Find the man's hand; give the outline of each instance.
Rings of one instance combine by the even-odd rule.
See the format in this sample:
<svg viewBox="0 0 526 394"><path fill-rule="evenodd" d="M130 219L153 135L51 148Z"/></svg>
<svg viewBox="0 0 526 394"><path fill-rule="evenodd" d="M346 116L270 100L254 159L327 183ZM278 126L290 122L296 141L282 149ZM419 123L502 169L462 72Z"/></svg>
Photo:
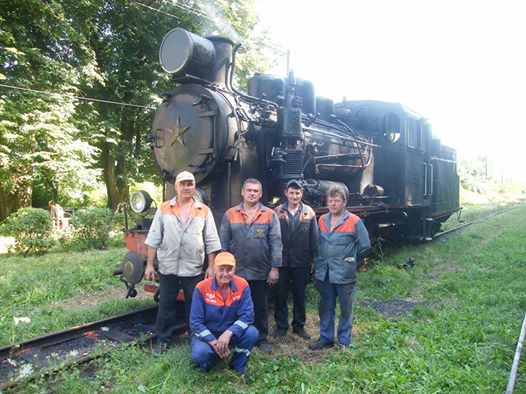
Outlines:
<svg viewBox="0 0 526 394"><path fill-rule="evenodd" d="M205 279L210 278L208 277L213 277L214 275L214 268L213 266L209 266L206 271L205 274Z"/></svg>
<svg viewBox="0 0 526 394"><path fill-rule="evenodd" d="M214 350L218 356L222 359L229 357L230 353L229 344L233 333L227 329L219 338L209 342L209 344Z"/></svg>
<svg viewBox="0 0 526 394"><path fill-rule="evenodd" d="M150 246L148 246L147 249L147 260L146 267L144 275L145 280L153 280L155 275L154 264L155 256L156 258L157 249Z"/></svg>
<svg viewBox="0 0 526 394"><path fill-rule="evenodd" d="M152 280L154 279L155 271L153 265L154 264L147 264L146 269L144 274L144 278L147 280Z"/></svg>
<svg viewBox="0 0 526 394"><path fill-rule="evenodd" d="M233 334L230 330L227 330L218 338L217 343L218 341L217 346L219 351L218 355L223 359L229 356L230 354L229 345L231 338Z"/></svg>
<svg viewBox="0 0 526 394"><path fill-rule="evenodd" d="M279 278L279 270L277 267L273 267L269 273L267 283L270 285L276 284Z"/></svg>

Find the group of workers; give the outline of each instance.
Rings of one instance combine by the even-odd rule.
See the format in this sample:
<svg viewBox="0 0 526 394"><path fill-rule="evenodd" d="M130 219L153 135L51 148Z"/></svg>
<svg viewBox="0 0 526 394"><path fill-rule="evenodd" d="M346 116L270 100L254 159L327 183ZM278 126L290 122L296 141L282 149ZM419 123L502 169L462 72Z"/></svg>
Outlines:
<svg viewBox="0 0 526 394"><path fill-rule="evenodd" d="M198 367L208 371L221 361L230 358L230 368L240 373L244 373L252 348L257 345L262 352L271 353L268 338L268 312L269 286L276 285L274 314L276 325L275 338L286 336L289 326L287 298L291 289L293 297L292 333L308 341L311 337L305 329L305 290L313 268L316 286L320 294L319 314L320 320L320 338L307 346L314 351L335 345L335 300L339 298L340 316L336 336L338 345L345 348L350 344L353 319L353 302L358 268L370 249L368 233L360 218L346 210L346 192L337 186L327 192L328 213L321 216L317 224L314 210L302 202L303 190L301 181L291 179L285 186L285 202L273 210L261 203L262 185L257 179L246 179L241 190L242 202L226 211L218 234L211 210L204 204L194 198L196 187L194 175L185 170L177 175L174 186L176 197L161 204L156 213L146 240L148 251L145 279L154 279L154 261L157 256L160 281L160 298L156 325L157 343L153 354L160 354L168 348L176 323L176 296L182 288L185 297L192 356ZM209 267L203 272L205 254Z"/></svg>

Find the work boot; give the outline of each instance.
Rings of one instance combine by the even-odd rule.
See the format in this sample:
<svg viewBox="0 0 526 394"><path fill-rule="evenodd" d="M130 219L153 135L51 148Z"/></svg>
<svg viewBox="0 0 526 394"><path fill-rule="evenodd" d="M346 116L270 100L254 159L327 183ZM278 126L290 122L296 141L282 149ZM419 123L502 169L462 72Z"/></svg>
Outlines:
<svg viewBox="0 0 526 394"><path fill-rule="evenodd" d="M171 346L169 342L159 341L154 347L152 350L152 354L154 357L158 357L159 356L163 353Z"/></svg>
<svg viewBox="0 0 526 394"><path fill-rule="evenodd" d="M313 342L308 345L309 349L315 351L320 350L325 348L329 348L334 346L334 343L328 343L324 342L320 339L316 340L318 341Z"/></svg>
<svg viewBox="0 0 526 394"><path fill-rule="evenodd" d="M270 345L267 340L262 340L257 346L260 351L266 354L271 354L271 349Z"/></svg>
<svg viewBox="0 0 526 394"><path fill-rule="evenodd" d="M293 333L302 338L306 340L310 340L311 338L311 337L304 328L300 328L302 329L293 330Z"/></svg>
<svg viewBox="0 0 526 394"><path fill-rule="evenodd" d="M279 328L278 327L274 333L274 337L277 338L281 338L286 336L287 332L287 330L285 329Z"/></svg>

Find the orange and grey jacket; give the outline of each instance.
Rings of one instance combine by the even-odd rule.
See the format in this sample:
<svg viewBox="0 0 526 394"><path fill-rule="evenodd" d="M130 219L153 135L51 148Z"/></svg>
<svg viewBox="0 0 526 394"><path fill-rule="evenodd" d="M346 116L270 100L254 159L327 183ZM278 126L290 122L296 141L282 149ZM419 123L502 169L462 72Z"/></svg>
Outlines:
<svg viewBox="0 0 526 394"><path fill-rule="evenodd" d="M183 224L180 215L180 211L176 202L176 197L161 204L156 213L146 239L145 243L157 250L157 258L159 262L159 271L164 275L170 274L185 277L196 276L202 274L205 255L222 249L211 210L203 203L194 200L194 205L186 222Z"/></svg>
<svg viewBox="0 0 526 394"><path fill-rule="evenodd" d="M228 329L235 335L239 336L253 323L254 315L254 309L249 286L246 280L238 276L234 275L230 283L230 288L227 298L223 299L217 285L215 277L208 278L198 283L194 291L192 299L190 318L190 326L192 333L205 342L209 342L219 337L222 333Z"/></svg>
<svg viewBox="0 0 526 394"><path fill-rule="evenodd" d="M223 218L220 230L220 237L222 249L236 255L236 274L248 280L266 280L272 267L282 267L282 246L279 220L273 210L260 204L250 224L241 204L227 210Z"/></svg>
<svg viewBox="0 0 526 394"><path fill-rule="evenodd" d="M324 281L328 270L329 283L342 284L354 283L356 280L356 274L362 259L369 253L371 246L368 233L361 219L357 216L345 210L334 229L330 232L331 213L323 214L319 219L319 255L315 260L315 278Z"/></svg>

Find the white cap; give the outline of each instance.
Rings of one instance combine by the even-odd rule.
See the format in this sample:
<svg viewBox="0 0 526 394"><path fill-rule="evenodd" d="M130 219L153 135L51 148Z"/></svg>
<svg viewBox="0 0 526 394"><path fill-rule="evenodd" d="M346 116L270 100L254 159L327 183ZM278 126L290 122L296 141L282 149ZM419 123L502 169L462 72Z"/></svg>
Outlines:
<svg viewBox="0 0 526 394"><path fill-rule="evenodd" d="M187 171L182 171L177 175L175 183L177 184L183 181L187 181L190 180L194 182L195 184L195 178L193 174Z"/></svg>

